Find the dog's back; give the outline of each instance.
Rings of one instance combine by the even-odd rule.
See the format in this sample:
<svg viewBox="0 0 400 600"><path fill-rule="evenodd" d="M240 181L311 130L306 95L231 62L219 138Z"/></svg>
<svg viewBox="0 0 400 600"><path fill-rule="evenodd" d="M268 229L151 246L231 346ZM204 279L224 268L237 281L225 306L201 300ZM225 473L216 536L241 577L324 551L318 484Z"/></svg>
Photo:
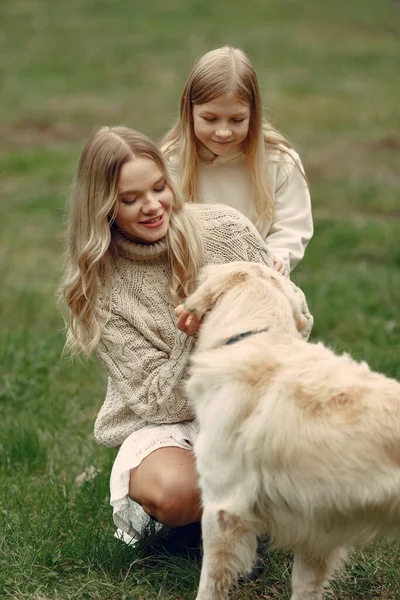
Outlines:
<svg viewBox="0 0 400 600"><path fill-rule="evenodd" d="M201 444L197 450L197 459L201 464L203 453L212 455L214 462L219 450L224 463L214 467L223 475L223 487L239 494L234 485L239 485L248 514L254 509L254 516L268 522L269 532L280 546L292 547L300 543L336 545L339 537L347 544L368 539L379 529L393 530L394 524L400 525L400 383L370 371L366 364L354 362L349 356L337 356L321 344L308 344L289 335L272 332L256 336L233 346L195 356L193 360L193 374L189 389L195 389L202 433ZM219 473L217 486L221 488L221 477Z"/></svg>

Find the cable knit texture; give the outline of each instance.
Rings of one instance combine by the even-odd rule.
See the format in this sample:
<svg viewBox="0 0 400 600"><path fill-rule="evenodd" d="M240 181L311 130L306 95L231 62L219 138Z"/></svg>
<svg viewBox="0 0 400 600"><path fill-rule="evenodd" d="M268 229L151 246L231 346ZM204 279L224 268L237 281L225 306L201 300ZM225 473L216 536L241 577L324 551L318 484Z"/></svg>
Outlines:
<svg viewBox="0 0 400 600"><path fill-rule="evenodd" d="M191 421L195 415L184 392L190 356L196 340L177 330L173 304L169 289L171 272L167 257L167 250L165 240L150 245L139 244L126 239L120 234L115 234L115 241L120 252L112 274L111 307L109 311L107 301L100 302L99 310L104 326L97 352L109 375L106 399L98 414L95 425L95 439L102 445L109 447L118 447L132 432L149 425ZM236 210L226 206L189 204L185 209L194 212L203 237L206 264L218 264L241 260L273 265L265 245L254 226ZM302 292L288 279L288 283L302 296L305 315L309 322L309 329L304 336L308 338L313 323Z"/></svg>
<svg viewBox="0 0 400 600"><path fill-rule="evenodd" d="M303 257L307 245L313 234L313 225L310 195L306 180L298 168L303 169L299 155L291 148L285 151L271 150L265 153L265 175L274 204L275 213L272 220L265 219L261 223L252 202L252 185L248 168L246 155L241 152L226 156L216 156L203 146L199 151L199 160L197 192L199 202L213 204L220 203L233 207L247 217L257 228L271 255L283 262L290 273ZM179 185L179 165L177 157L171 156L168 162L169 170L175 182Z"/></svg>

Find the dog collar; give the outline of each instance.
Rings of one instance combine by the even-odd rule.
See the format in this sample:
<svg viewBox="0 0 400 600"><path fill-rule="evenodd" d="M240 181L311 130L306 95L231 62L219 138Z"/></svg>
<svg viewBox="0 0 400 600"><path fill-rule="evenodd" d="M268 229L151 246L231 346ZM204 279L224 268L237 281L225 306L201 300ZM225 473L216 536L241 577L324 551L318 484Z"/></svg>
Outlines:
<svg viewBox="0 0 400 600"><path fill-rule="evenodd" d="M239 334L236 336L230 338L226 341L224 345L229 345L240 341L252 335L253 335L264 332L268 332L270 328L266 327L260 330L255 330L249 331Z"/></svg>

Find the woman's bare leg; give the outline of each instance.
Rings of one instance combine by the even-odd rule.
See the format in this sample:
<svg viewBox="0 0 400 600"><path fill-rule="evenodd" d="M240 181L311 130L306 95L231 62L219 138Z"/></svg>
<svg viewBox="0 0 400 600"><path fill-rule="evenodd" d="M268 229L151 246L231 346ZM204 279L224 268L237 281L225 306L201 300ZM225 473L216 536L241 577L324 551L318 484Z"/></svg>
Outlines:
<svg viewBox="0 0 400 600"><path fill-rule="evenodd" d="M175 447L164 447L156 450L144 459L139 466L131 470L130 475L129 495L131 499L141 504L144 510L163 524L170 527L177 527L200 521L202 512L201 508L200 493L198 486L198 477L195 466L195 458L191 451Z"/></svg>

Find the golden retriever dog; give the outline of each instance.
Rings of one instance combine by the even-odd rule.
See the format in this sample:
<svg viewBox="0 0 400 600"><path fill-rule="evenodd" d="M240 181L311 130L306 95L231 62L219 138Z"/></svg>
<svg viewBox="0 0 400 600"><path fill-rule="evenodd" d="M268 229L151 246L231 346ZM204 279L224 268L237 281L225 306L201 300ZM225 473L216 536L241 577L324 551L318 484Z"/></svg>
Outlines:
<svg viewBox="0 0 400 600"><path fill-rule="evenodd" d="M271 269L258 264L238 262L224 265L208 266L201 271L199 287L185 302L185 310L203 319L187 386L200 426L195 452L204 509L202 521L204 554L197 600L224 600L237 575L251 570L256 550L256 536L268 533L275 546L294 550L291 600L320 600L328 581L344 556L348 547L369 542L379 533L395 535L400 529L400 383L370 370L367 364L354 362L348 355L338 356L321 343L306 343L299 334L305 325L298 297L282 275Z"/></svg>

